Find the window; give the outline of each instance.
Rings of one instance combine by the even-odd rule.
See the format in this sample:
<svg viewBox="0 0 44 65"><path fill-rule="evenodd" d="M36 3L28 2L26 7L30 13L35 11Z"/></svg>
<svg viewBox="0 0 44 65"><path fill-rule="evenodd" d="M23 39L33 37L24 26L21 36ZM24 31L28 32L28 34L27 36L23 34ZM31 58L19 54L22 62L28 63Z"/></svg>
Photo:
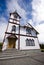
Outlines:
<svg viewBox="0 0 44 65"><path fill-rule="evenodd" d="M18 18L19 20L19 16L16 14L14 14L14 18L17 19Z"/></svg>
<svg viewBox="0 0 44 65"><path fill-rule="evenodd" d="M34 40L32 39L26 39L26 46L35 46Z"/></svg>
<svg viewBox="0 0 44 65"><path fill-rule="evenodd" d="M32 47L32 40L30 38L28 43L30 47L31 45Z"/></svg>
<svg viewBox="0 0 44 65"><path fill-rule="evenodd" d="M34 40L32 38L32 46L35 46Z"/></svg>
<svg viewBox="0 0 44 65"><path fill-rule="evenodd" d="M16 32L14 31L16 31L16 26L14 24L12 27L12 31Z"/></svg>
<svg viewBox="0 0 44 65"><path fill-rule="evenodd" d="M30 28L26 28L26 34L31 34L31 29Z"/></svg>
<svg viewBox="0 0 44 65"><path fill-rule="evenodd" d="M29 40L27 38L26 41L26 46L29 46L29 42L28 44Z"/></svg>

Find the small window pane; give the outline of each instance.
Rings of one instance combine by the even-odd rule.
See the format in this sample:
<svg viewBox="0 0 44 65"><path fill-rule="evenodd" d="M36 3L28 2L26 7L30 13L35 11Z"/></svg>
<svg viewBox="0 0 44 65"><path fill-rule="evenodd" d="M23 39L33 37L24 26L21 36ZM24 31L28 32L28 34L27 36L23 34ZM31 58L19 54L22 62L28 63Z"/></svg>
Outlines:
<svg viewBox="0 0 44 65"><path fill-rule="evenodd" d="M31 46L31 39L29 39L29 46Z"/></svg>
<svg viewBox="0 0 44 65"><path fill-rule="evenodd" d="M35 46L35 44L33 38L32 40L30 39L26 39L26 46Z"/></svg>
<svg viewBox="0 0 44 65"><path fill-rule="evenodd" d="M35 46L34 40L32 38L32 46Z"/></svg>
<svg viewBox="0 0 44 65"><path fill-rule="evenodd" d="M16 31L16 26L14 24L12 27L12 31Z"/></svg>
<svg viewBox="0 0 44 65"><path fill-rule="evenodd" d="M31 29L30 28L26 28L26 32L27 34L31 34Z"/></svg>
<svg viewBox="0 0 44 65"><path fill-rule="evenodd" d="M30 40L26 39L26 46L28 46L29 41Z"/></svg>

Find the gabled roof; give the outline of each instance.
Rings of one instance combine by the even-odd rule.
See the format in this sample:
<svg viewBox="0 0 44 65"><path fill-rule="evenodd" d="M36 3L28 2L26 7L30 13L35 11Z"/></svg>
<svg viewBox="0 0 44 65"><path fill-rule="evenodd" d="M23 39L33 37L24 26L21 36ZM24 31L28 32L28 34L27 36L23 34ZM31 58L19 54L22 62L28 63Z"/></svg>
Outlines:
<svg viewBox="0 0 44 65"><path fill-rule="evenodd" d="M17 17L18 15L20 19L22 17L16 12L18 11L13 11L15 12L10 13L10 15L13 14L17 14Z"/></svg>
<svg viewBox="0 0 44 65"><path fill-rule="evenodd" d="M37 30L29 23L26 24L30 25L28 26L35 30L37 34L39 34Z"/></svg>
<svg viewBox="0 0 44 65"><path fill-rule="evenodd" d="M39 34L37 30L29 23L25 24L27 25L21 26L19 27L30 28L35 30L37 34Z"/></svg>

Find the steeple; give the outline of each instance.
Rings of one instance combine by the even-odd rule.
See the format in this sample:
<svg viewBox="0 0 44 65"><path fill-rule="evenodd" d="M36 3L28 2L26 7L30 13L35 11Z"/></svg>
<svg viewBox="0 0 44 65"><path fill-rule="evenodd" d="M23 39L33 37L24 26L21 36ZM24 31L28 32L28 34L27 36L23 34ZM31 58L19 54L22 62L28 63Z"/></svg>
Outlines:
<svg viewBox="0 0 44 65"><path fill-rule="evenodd" d="M18 11L15 11L9 14L12 15L13 13L14 18L19 18L20 20L21 16L16 12Z"/></svg>
<svg viewBox="0 0 44 65"><path fill-rule="evenodd" d="M7 38L8 40L8 46L6 47L10 48L13 47L11 48L15 48L16 42L17 40L18 42L18 50L20 47L20 36L16 34L20 34L20 21L21 17L17 12L17 11L10 13L10 15L7 27L5 33L4 39L3 40L3 44ZM4 43L3 45L3 50L4 48ZM10 30L9 32L9 28L10 26Z"/></svg>
<svg viewBox="0 0 44 65"><path fill-rule="evenodd" d="M13 11L15 12L10 13L9 21L8 24L5 34L3 42L5 41L6 36L7 32L9 33L13 33L11 35L14 33L15 35L16 33L17 26L19 28L20 21L21 17L17 12L18 11ZM8 31L10 25L12 25L12 27L11 32Z"/></svg>
<svg viewBox="0 0 44 65"><path fill-rule="evenodd" d="M17 11L10 13L10 18L9 18L9 21L11 21L11 22L20 23L20 22L18 22L18 21L20 21L21 18L21 16L17 13ZM17 21L17 22L16 21Z"/></svg>

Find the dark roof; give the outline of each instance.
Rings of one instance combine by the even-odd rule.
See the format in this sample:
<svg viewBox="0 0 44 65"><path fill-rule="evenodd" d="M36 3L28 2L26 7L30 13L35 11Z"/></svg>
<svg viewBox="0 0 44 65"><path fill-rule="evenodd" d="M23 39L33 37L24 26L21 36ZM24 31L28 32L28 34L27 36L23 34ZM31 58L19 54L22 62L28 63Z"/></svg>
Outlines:
<svg viewBox="0 0 44 65"><path fill-rule="evenodd" d="M22 17L16 12L18 11L13 11L15 12L10 13L10 15L13 14L17 14L17 17L18 15L20 19Z"/></svg>

